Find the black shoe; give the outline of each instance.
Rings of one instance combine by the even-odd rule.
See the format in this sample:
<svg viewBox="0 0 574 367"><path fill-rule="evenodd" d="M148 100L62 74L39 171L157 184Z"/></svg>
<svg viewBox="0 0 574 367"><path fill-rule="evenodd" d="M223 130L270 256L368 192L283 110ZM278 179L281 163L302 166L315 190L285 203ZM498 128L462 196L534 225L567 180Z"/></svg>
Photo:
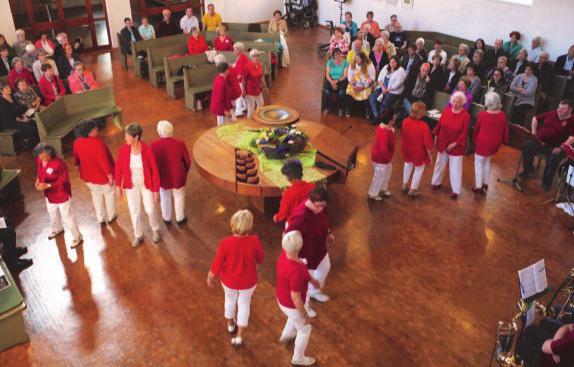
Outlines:
<svg viewBox="0 0 574 367"><path fill-rule="evenodd" d="M17 247L14 252L16 257L18 258L22 256L28 252L28 251L27 247Z"/></svg>
<svg viewBox="0 0 574 367"><path fill-rule="evenodd" d="M22 271L33 265L33 260L29 259L18 259L15 264L15 267L17 271Z"/></svg>
<svg viewBox="0 0 574 367"><path fill-rule="evenodd" d="M177 224L181 226L182 225L186 224L187 223L187 219L186 217L180 221L177 221Z"/></svg>
<svg viewBox="0 0 574 367"><path fill-rule="evenodd" d="M163 220L163 221L166 226L170 226L172 224L171 220L167 221L169 220Z"/></svg>
<svg viewBox="0 0 574 367"><path fill-rule="evenodd" d="M531 171L523 171L518 174L518 177L523 178L533 178L535 177L535 173Z"/></svg>

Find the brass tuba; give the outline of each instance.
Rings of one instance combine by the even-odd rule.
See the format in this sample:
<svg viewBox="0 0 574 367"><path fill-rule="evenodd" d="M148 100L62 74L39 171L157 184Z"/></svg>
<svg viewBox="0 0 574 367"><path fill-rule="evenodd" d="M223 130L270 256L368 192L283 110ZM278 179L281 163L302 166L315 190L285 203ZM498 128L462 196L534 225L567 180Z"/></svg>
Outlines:
<svg viewBox="0 0 574 367"><path fill-rule="evenodd" d="M493 358L500 367L524 367L524 364L517 355L516 351L519 338L522 334L526 321L526 314L528 307L527 303L520 299L517 305L518 311L511 321L505 325L501 320L499 323L496 334L496 338L489 366L492 365Z"/></svg>
<svg viewBox="0 0 574 367"><path fill-rule="evenodd" d="M537 310L542 316L569 323L574 319L573 309L574 311L574 269L573 267L562 282L546 305L541 305L537 304Z"/></svg>

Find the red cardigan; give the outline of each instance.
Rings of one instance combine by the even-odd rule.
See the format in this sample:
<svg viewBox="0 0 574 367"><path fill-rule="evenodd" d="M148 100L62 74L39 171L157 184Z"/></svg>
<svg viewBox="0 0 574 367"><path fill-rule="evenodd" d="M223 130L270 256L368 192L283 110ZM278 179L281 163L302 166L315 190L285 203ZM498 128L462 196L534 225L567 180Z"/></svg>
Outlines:
<svg viewBox="0 0 574 367"><path fill-rule="evenodd" d="M293 182L290 187L285 190L282 197L279 210L274 219L278 222L285 220L290 221L293 210L295 208L304 201L309 198L309 194L315 186L313 183L309 183L302 180Z"/></svg>
<svg viewBox="0 0 574 367"><path fill-rule="evenodd" d="M15 82L18 78L22 78L26 80L30 86L36 84L35 78L34 77L30 70L23 66L21 72L19 72L15 69L10 70L8 77L9 83L13 91L16 90Z"/></svg>
<svg viewBox="0 0 574 367"><path fill-rule="evenodd" d="M501 111L497 113L490 113L482 110L478 115L476 124L474 131L475 153L481 156L489 157L495 154L499 149L503 142L508 144L509 138L509 129L505 114L505 113Z"/></svg>
<svg viewBox="0 0 574 367"><path fill-rule="evenodd" d="M168 137L155 140L151 145L151 149L155 157L158 166L160 177L160 187L164 190L184 187L186 185L187 175L191 166L191 162L190 155L185 143L181 140Z"/></svg>
<svg viewBox="0 0 574 367"><path fill-rule="evenodd" d="M44 190L44 194L50 204L59 204L67 202L71 197L71 186L67 167L64 161L58 157L54 157L44 166L40 158L36 159L37 167L37 178L40 183L48 183L52 185L52 187Z"/></svg>
<svg viewBox="0 0 574 367"><path fill-rule="evenodd" d="M67 93L64 85L62 81L58 76L54 75L52 82L49 81L47 79L43 74L39 79L38 84L42 97L42 105L47 106L51 105L56 99L56 95L52 86L52 83L56 84L59 91L59 95L63 96Z"/></svg>
<svg viewBox="0 0 574 367"><path fill-rule="evenodd" d="M224 40L222 41L219 36L216 36L214 40L214 49L219 52L220 51L233 51L233 41L230 36L225 36Z"/></svg>
<svg viewBox="0 0 574 367"><path fill-rule="evenodd" d="M81 179L85 182L100 185L105 185L109 183L108 175L114 175L114 161L110 151L106 144L101 138L93 137L79 137L74 142L73 150L75 163L79 169Z"/></svg>
<svg viewBox="0 0 574 367"><path fill-rule="evenodd" d="M238 76L234 67L229 67L228 71L228 75L226 79L228 86L229 91L230 89L230 99L231 101L235 101L237 99L242 96L242 91L240 83Z"/></svg>
<svg viewBox="0 0 574 367"><path fill-rule="evenodd" d="M210 106L210 110L214 115L219 116L224 116L226 111L230 111L231 107L231 91L227 82L226 78L219 73L214 80L212 91Z"/></svg>
<svg viewBox="0 0 574 367"><path fill-rule="evenodd" d="M314 214L303 202L293 210L292 215L285 233L293 231L299 231L303 238L303 246L299 254L299 257L307 260L307 268L311 270L315 270L323 259L328 253L326 241L329 233L330 227L327 213L325 209L318 214Z"/></svg>
<svg viewBox="0 0 574 367"><path fill-rule="evenodd" d="M387 164L391 162L394 154L395 143L395 139L394 130L386 128L384 128L379 125L376 129L375 138L374 142L371 149L371 158L373 163L382 164Z"/></svg>
<svg viewBox="0 0 574 367"><path fill-rule="evenodd" d="M144 184L147 189L153 192L158 192L160 185L159 173L156 161L151 148L145 143L141 142L141 153L143 165L144 177ZM134 187L131 178L130 160L131 150L130 145L125 144L120 148L115 167L115 185L124 189L130 189Z"/></svg>
<svg viewBox="0 0 574 367"><path fill-rule="evenodd" d="M416 167L430 163L430 159L428 153L433 147L433 142L430 129L426 123L422 121L408 117L403 121L401 130L402 134L402 143L401 147L404 163L412 163Z"/></svg>
<svg viewBox="0 0 574 367"><path fill-rule="evenodd" d="M220 276L222 283L229 288L239 290L247 289L251 288L257 284L258 277L257 272L257 264L261 264L263 260L263 248L260 239L255 235L249 235L245 236L230 236L223 239L218 248L214 260L210 269L213 274Z"/></svg>
<svg viewBox="0 0 574 367"><path fill-rule="evenodd" d="M458 113L454 113L451 107L447 106L443 111L439 121L433 132L437 137L437 151L441 153L445 152L448 145L456 141L457 146L447 153L452 156L460 156L464 155L466 146L470 122L470 114L464 109Z"/></svg>
<svg viewBox="0 0 574 367"><path fill-rule="evenodd" d="M190 36L188 42L187 46L188 52L189 55L200 54L208 50L208 46L203 36L199 35L200 36L196 39L194 36Z"/></svg>

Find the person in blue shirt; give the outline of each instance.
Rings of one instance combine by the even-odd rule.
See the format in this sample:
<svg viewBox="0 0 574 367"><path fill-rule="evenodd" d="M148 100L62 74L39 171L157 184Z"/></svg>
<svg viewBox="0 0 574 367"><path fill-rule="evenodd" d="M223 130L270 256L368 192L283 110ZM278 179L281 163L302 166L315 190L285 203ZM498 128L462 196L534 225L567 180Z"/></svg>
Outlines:
<svg viewBox="0 0 574 367"><path fill-rule="evenodd" d="M327 114L331 106L332 95L336 93L338 97L339 107L339 114L341 117L343 113L342 106L342 101L345 96L348 82L347 77L348 69L349 65L347 61L343 56L341 51L339 48L335 48L332 54L332 58L328 60L326 67L325 77L322 95L322 103L323 113Z"/></svg>
<svg viewBox="0 0 574 367"><path fill-rule="evenodd" d="M352 19L352 13L350 12L346 12L345 15L345 19L344 24L345 28L345 32L350 34L351 42L352 43L357 37L358 29L358 25Z"/></svg>

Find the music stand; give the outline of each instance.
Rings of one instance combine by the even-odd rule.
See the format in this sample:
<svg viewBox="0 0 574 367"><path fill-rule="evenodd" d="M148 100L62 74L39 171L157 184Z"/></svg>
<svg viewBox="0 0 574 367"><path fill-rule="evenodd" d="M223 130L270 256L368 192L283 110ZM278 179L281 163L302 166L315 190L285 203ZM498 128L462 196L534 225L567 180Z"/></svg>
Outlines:
<svg viewBox="0 0 574 367"><path fill-rule="evenodd" d="M510 123L509 124L509 141L508 146L515 149L522 151L525 141L531 140L536 142L542 145L544 145L542 141L535 135L530 131L522 126ZM523 192L521 181L518 175L523 161L523 156L521 151L521 153L518 160L514 177L511 179L504 179L498 178L497 180L498 182L512 186L520 192Z"/></svg>

